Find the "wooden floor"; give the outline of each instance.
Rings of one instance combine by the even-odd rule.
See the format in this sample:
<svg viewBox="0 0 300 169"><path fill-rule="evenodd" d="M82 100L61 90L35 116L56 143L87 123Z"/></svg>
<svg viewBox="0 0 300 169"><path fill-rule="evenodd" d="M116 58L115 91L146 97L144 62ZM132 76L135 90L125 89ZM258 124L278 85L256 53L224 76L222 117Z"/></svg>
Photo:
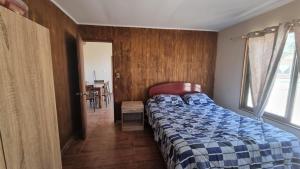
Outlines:
<svg viewBox="0 0 300 169"><path fill-rule="evenodd" d="M109 108L88 112L88 138L84 141L77 141L73 142L69 149L67 149L63 155L63 169L165 169L165 165L163 159L155 141L154 141L151 128L147 125L144 131L122 132L119 125L115 125L113 121L113 113L112 106L109 104Z"/></svg>

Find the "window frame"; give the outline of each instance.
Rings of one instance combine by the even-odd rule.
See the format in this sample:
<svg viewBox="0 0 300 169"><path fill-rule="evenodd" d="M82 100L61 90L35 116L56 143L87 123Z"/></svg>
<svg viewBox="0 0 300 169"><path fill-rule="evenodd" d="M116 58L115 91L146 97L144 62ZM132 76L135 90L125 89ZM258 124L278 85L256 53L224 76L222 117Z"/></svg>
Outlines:
<svg viewBox="0 0 300 169"><path fill-rule="evenodd" d="M291 80L288 93L288 96L286 108L285 115L282 117L269 112L265 112L263 116L264 117L273 121L276 121L282 124L290 126L295 128L300 129L300 125L298 125L291 123L291 121L293 110L296 92L299 73L298 74L297 56L297 52L295 48L294 52L293 65L292 64ZM240 92L239 109L250 113L254 115L255 115L253 108L247 105L248 97L248 93L250 92L250 88L249 75L250 77L249 68L249 58L247 57L248 51L248 40L247 38L245 42L244 53L243 67L242 74L242 78ZM289 33L293 33L292 29Z"/></svg>

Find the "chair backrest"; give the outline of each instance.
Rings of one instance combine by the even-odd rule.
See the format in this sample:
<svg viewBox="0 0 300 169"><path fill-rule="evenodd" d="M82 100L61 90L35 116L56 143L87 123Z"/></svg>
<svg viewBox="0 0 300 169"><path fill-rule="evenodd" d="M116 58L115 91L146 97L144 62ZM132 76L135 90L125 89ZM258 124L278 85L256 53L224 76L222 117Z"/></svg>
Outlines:
<svg viewBox="0 0 300 169"><path fill-rule="evenodd" d="M92 85L86 85L86 91L88 92L94 88L94 86Z"/></svg>
<svg viewBox="0 0 300 169"><path fill-rule="evenodd" d="M109 82L107 82L109 81L105 82L103 87L104 89L104 93L110 94L108 93L110 93Z"/></svg>
<svg viewBox="0 0 300 169"><path fill-rule="evenodd" d="M104 80L94 80L94 82L95 84L100 83L104 83Z"/></svg>

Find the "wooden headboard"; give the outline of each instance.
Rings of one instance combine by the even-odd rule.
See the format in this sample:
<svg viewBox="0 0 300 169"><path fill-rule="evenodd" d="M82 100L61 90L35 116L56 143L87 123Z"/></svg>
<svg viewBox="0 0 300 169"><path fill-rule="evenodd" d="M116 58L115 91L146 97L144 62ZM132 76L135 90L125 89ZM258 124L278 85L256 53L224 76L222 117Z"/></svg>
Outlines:
<svg viewBox="0 0 300 169"><path fill-rule="evenodd" d="M149 97L151 97L158 94L170 94L179 95L181 96L187 93L194 93L201 92L201 85L197 84L182 82L173 82L169 83L165 83L152 86L149 90Z"/></svg>

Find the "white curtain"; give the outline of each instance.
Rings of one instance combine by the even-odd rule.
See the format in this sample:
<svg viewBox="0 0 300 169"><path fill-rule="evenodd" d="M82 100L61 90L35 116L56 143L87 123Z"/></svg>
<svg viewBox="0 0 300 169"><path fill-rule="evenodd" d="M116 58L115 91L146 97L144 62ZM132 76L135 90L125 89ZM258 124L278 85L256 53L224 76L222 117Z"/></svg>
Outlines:
<svg viewBox="0 0 300 169"><path fill-rule="evenodd" d="M262 89L265 82L266 77L268 68L272 54L275 33L270 33L263 36L253 37L249 38L248 42L248 46L249 50L248 50L250 77L250 85L252 90L252 94L253 104L255 108L258 104L258 100L260 92Z"/></svg>
<svg viewBox="0 0 300 169"><path fill-rule="evenodd" d="M295 37L296 42L297 56L298 71L300 74L300 24L299 24L294 27Z"/></svg>
<svg viewBox="0 0 300 169"><path fill-rule="evenodd" d="M249 50L248 52L250 72L250 81L254 111L256 114L258 119L261 120L264 113L264 109L265 109L270 92L272 88L275 75L278 64L280 60L290 27L290 24L281 24L278 29L276 33L268 33L263 36L249 38L248 45Z"/></svg>

